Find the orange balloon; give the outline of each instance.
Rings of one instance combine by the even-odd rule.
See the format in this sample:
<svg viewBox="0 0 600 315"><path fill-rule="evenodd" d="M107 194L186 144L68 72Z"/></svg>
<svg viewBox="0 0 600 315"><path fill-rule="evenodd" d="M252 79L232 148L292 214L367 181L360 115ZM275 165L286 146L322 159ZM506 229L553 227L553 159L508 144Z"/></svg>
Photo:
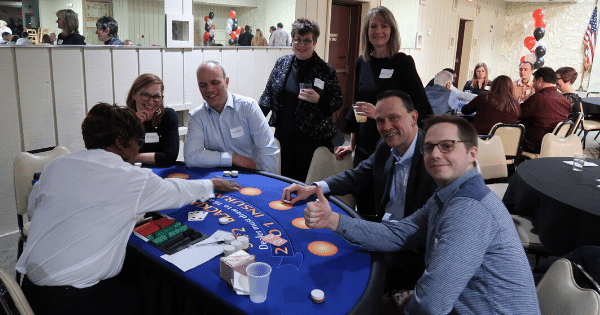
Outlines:
<svg viewBox="0 0 600 315"><path fill-rule="evenodd" d="M237 37L237 33L235 32L231 32L230 36L231 34L231 39L234 39L234 41Z"/></svg>
<svg viewBox="0 0 600 315"><path fill-rule="evenodd" d="M545 13L542 9L538 9L533 12L533 17L536 21L540 20L544 18Z"/></svg>
<svg viewBox="0 0 600 315"><path fill-rule="evenodd" d="M536 20L535 24L535 28L541 27L545 28L546 27L546 23L545 19L539 19L541 20Z"/></svg>
<svg viewBox="0 0 600 315"><path fill-rule="evenodd" d="M527 49L532 52L533 52L533 49L536 43L536 41L534 37L533 36L529 36L524 40L524 44Z"/></svg>
<svg viewBox="0 0 600 315"><path fill-rule="evenodd" d="M231 10L230 13L230 17L231 19L235 19L236 15L236 12L233 10Z"/></svg>

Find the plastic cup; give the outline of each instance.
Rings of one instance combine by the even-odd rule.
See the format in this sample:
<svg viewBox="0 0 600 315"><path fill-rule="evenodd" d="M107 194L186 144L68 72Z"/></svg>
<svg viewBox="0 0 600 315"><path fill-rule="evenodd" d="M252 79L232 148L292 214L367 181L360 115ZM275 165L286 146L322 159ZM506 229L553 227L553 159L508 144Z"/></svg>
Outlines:
<svg viewBox="0 0 600 315"><path fill-rule="evenodd" d="M267 264L263 262L254 262L246 267L247 277L248 275L250 297L251 301L255 303L261 303L265 301L267 296L268 287L270 275L272 268Z"/></svg>
<svg viewBox="0 0 600 315"><path fill-rule="evenodd" d="M308 83L300 83L299 86L300 91L304 89L310 89L312 88L312 84Z"/></svg>
<svg viewBox="0 0 600 315"><path fill-rule="evenodd" d="M573 163L573 171L577 171L579 172L583 170L583 167L585 163L586 157L586 155L582 154L574 154Z"/></svg>
<svg viewBox="0 0 600 315"><path fill-rule="evenodd" d="M356 120L359 123L363 123L367 121L367 117L366 116L358 115L357 112L357 105L355 104L352 106L353 108Z"/></svg>

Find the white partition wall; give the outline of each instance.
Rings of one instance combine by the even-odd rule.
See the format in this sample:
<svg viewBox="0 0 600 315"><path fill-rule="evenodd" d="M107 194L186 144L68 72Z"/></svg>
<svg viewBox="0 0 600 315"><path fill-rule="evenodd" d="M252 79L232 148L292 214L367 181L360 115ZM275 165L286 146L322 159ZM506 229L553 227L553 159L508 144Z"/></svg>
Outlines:
<svg viewBox="0 0 600 315"><path fill-rule="evenodd" d="M61 145L73 152L84 149L81 133L81 123L88 110L98 102L125 104L126 95L133 81L140 73L153 73L162 78L165 84L165 105L182 112L183 120L180 135L186 134L187 111L200 105L202 98L197 86L195 72L199 64L205 60L215 60L223 64L230 79L230 91L259 99L273 66L279 56L292 53L290 48L191 48L93 46L87 47L64 46L60 47L12 46L1 45L0 50L0 90L2 110L0 117L0 206L0 235L17 231L12 169L14 161L19 152L38 150Z"/></svg>

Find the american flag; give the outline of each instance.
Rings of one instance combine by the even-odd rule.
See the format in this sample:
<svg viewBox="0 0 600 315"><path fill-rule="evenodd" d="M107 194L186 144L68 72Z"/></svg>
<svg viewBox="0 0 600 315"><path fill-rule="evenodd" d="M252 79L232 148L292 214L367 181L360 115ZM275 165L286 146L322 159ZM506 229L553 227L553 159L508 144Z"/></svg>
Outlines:
<svg viewBox="0 0 600 315"><path fill-rule="evenodd" d="M585 51L584 54L585 59L584 66L584 71L587 71L592 64L595 50L597 35L597 6L595 6L591 19L584 38Z"/></svg>

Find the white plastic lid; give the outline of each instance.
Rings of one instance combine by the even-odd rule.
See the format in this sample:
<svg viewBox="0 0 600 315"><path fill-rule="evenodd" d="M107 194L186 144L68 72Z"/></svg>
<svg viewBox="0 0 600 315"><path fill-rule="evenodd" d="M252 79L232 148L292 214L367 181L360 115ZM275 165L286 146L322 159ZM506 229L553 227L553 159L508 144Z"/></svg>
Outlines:
<svg viewBox="0 0 600 315"><path fill-rule="evenodd" d="M311 296L312 300L319 301L325 300L324 299L324 293L323 291L318 289L315 289L311 291Z"/></svg>

